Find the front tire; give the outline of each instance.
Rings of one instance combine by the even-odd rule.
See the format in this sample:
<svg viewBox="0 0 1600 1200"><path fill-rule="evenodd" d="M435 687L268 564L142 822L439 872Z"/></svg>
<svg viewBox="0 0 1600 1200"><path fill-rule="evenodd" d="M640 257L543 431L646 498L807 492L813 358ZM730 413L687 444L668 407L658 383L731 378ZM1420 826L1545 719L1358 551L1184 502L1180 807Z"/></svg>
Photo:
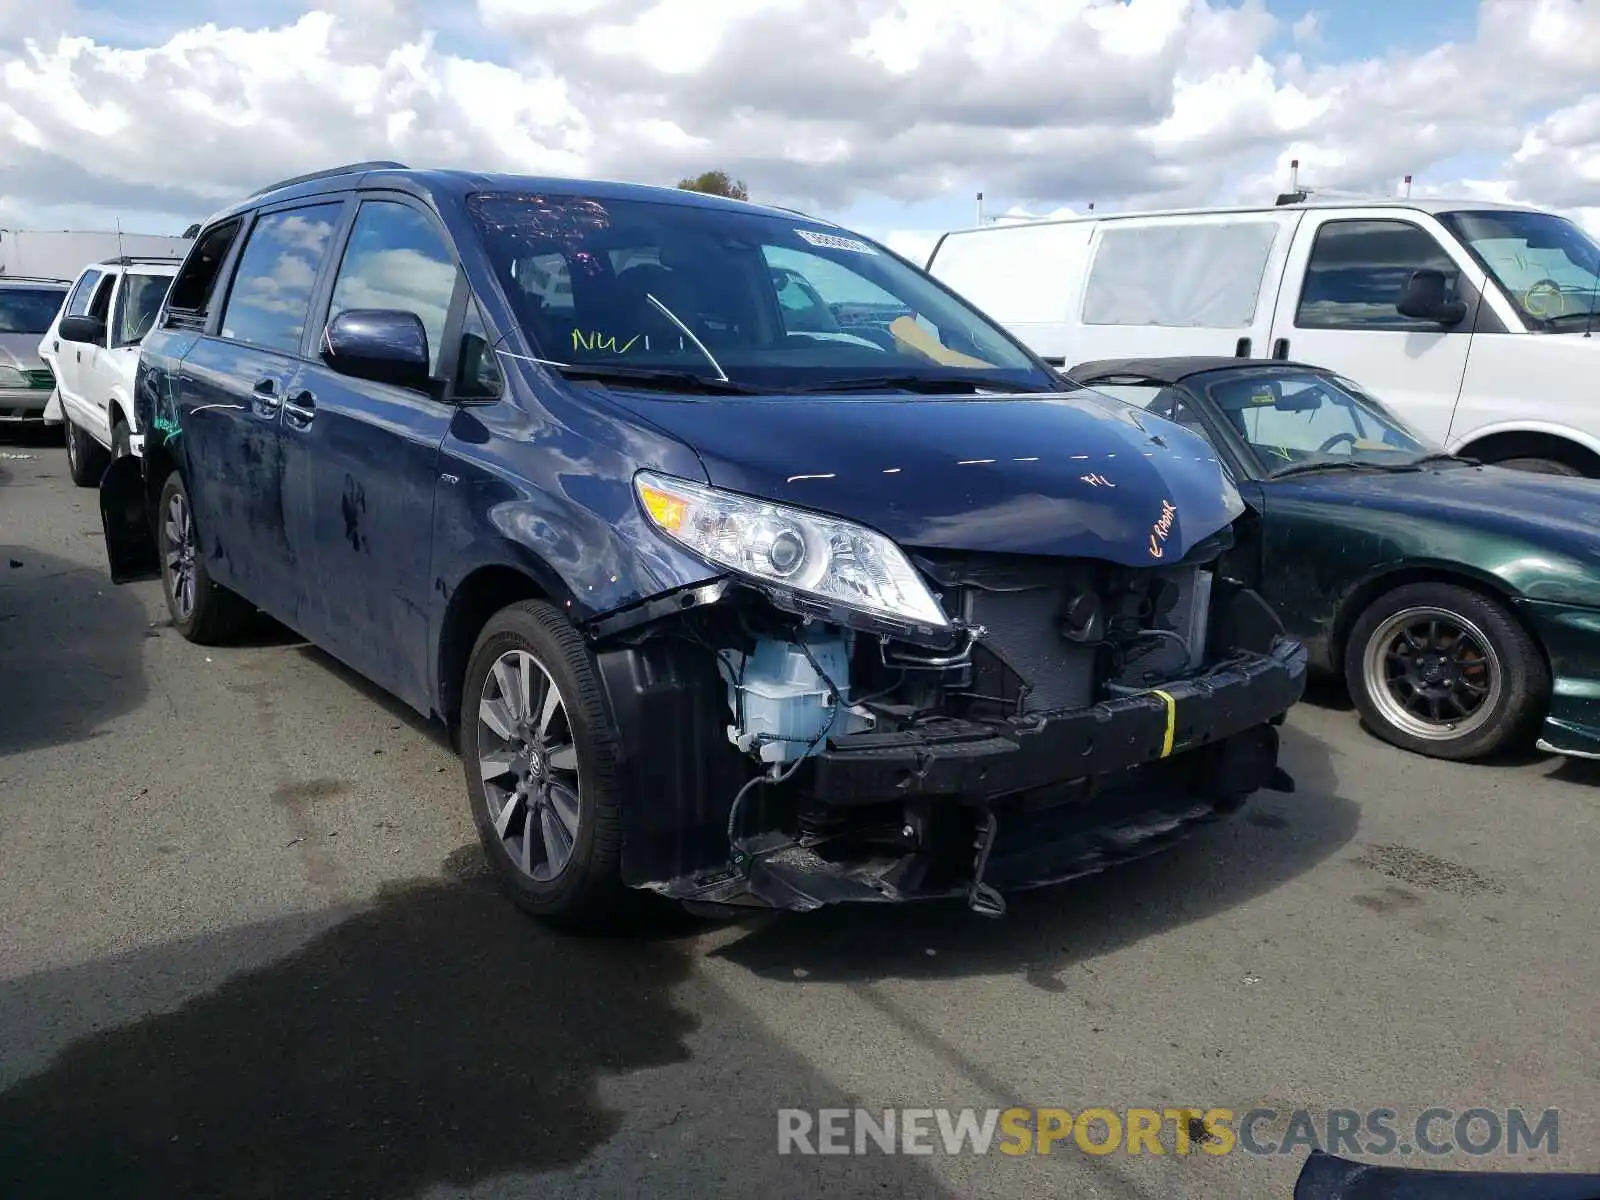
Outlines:
<svg viewBox="0 0 1600 1200"><path fill-rule="evenodd" d="M94 487L98 485L110 461L110 455L102 445L73 421L69 415L64 419L66 448L70 479L79 487Z"/></svg>
<svg viewBox="0 0 1600 1200"><path fill-rule="evenodd" d="M157 532L161 553L161 575L165 597L174 628L189 641L205 645L221 644L233 639L249 621L254 609L236 594L214 582L206 570L188 493L181 474L173 469L162 487L157 510Z"/></svg>
<svg viewBox="0 0 1600 1200"><path fill-rule="evenodd" d="M586 930L618 927L636 914L643 898L622 884L621 869L623 788L618 734L611 717L593 659L578 631L551 604L527 600L500 610L481 631L465 674L459 739L471 809L489 864L511 899L528 914Z"/></svg>
<svg viewBox="0 0 1600 1200"><path fill-rule="evenodd" d="M1351 697L1365 724L1378 737L1398 747L1430 757L1459 761L1481 758L1524 741L1545 711L1551 687L1549 670L1537 644L1502 604L1454 583L1421 583L1402 586L1378 598L1356 619L1346 647L1344 670Z"/></svg>

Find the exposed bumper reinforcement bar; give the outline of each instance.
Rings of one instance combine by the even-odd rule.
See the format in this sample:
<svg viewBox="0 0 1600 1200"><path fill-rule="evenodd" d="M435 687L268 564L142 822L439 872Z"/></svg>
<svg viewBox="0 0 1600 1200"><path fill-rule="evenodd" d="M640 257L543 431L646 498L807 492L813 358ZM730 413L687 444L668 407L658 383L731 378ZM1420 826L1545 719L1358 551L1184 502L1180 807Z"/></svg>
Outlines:
<svg viewBox="0 0 1600 1200"><path fill-rule="evenodd" d="M1019 719L1008 724L942 719L905 732L857 734L835 740L817 759L810 789L817 800L833 805L883 802L897 797L952 796L973 802L1153 762L1231 737L1254 726L1278 720L1304 693L1308 652L1293 638L1279 637L1268 654L1241 653L1198 676L1174 682L1157 691L1144 692L1082 708Z"/></svg>

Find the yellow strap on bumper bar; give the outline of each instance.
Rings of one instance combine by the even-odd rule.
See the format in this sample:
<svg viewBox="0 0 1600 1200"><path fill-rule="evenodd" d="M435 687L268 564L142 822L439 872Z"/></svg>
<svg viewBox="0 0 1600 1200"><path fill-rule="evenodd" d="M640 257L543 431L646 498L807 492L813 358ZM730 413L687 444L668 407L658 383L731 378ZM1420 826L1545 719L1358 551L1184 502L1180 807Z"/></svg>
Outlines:
<svg viewBox="0 0 1600 1200"><path fill-rule="evenodd" d="M1168 692L1158 689L1151 689L1151 694L1158 696L1164 701L1166 712L1166 725L1160 757L1165 758L1172 754L1175 731L1176 709L1175 699Z"/></svg>

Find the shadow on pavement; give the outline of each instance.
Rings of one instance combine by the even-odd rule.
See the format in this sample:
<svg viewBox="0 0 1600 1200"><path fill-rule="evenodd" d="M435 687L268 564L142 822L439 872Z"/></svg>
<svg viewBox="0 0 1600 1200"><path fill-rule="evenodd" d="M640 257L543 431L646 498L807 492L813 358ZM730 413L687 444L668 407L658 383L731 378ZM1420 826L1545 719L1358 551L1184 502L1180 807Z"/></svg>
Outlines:
<svg viewBox="0 0 1600 1200"><path fill-rule="evenodd" d="M382 688L316 645L306 643L296 647L299 653L340 679L374 705L381 708L394 720L403 723L415 732L454 752L449 731L443 722L426 718L397 697Z"/></svg>
<svg viewBox="0 0 1600 1200"><path fill-rule="evenodd" d="M455 879L420 880L384 889L368 910L284 922L28 978L0 988L8 1058L24 1043L70 1042L38 1071L0 1094L0 1180L18 1197L355 1197L399 1200L438 1185L463 1187L512 1173L573 1169L622 1131L625 1113L608 1108L599 1092L603 1077L685 1063L702 1016L679 1005L674 994L692 972L688 942L563 938L520 916L474 864L476 847L452 855ZM681 1186L700 1178L721 1194L817 1194L817 1161L776 1156L774 1110L779 1104L839 1102L805 1082L810 1072L757 1028L740 1028L735 1015L720 1022L713 1053L729 1055L715 1089L691 1087L682 1070L625 1080L631 1133L663 1148L659 1157L632 1144L605 1169L632 1175L629 1191L665 1171ZM940 1196L936 1183L903 1157L851 1161L874 1195ZM619 1194L603 1179L553 1180L540 1193ZM698 1110L699 1146L672 1153L691 1121L666 1129ZM164 1004L171 1009L68 1041L93 1024L111 1024ZM227 978L241 957L257 963L265 952L284 957ZM204 985L216 988L171 1008L176 990Z"/></svg>
<svg viewBox="0 0 1600 1200"><path fill-rule="evenodd" d="M26 546L0 545L0 757L40 747L81 741L95 735L102 724L134 708L144 699L143 650L147 628L144 608L136 594L111 584L103 568L84 566Z"/></svg>
<svg viewBox="0 0 1600 1200"><path fill-rule="evenodd" d="M1298 785L1295 794L1256 793L1241 811L1202 829L1170 850L1082 879L1008 897L1009 913L998 921L977 917L959 903L933 902L911 906L842 906L805 915L764 918L716 953L766 978L789 981L802 969L808 981L870 982L888 978L937 978L1021 972L1028 981L1049 992L1066 990L1059 975L1070 966L1177 927L1211 917L1270 892L1330 858L1353 839L1359 816L1357 804L1339 796L1325 747L1291 725L1282 730L1283 759Z"/></svg>

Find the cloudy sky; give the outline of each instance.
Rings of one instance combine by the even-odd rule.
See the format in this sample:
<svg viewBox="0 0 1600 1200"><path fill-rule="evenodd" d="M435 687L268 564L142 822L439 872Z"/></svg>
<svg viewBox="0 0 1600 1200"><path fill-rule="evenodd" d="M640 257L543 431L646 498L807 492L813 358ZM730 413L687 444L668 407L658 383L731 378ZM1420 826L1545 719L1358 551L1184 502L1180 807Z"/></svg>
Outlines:
<svg viewBox="0 0 1600 1200"><path fill-rule="evenodd" d="M279 0L0 0L0 226L175 231L264 182L334 163L368 158L665 183L713 167L746 179L754 198L810 209L921 255L937 231L973 222L977 190L990 214L1268 200L1286 184L1291 157L1314 188L1393 194L1410 172L1416 193L1521 199L1571 212L1600 229L1600 0L458 0L326 0L314 6Z"/></svg>

